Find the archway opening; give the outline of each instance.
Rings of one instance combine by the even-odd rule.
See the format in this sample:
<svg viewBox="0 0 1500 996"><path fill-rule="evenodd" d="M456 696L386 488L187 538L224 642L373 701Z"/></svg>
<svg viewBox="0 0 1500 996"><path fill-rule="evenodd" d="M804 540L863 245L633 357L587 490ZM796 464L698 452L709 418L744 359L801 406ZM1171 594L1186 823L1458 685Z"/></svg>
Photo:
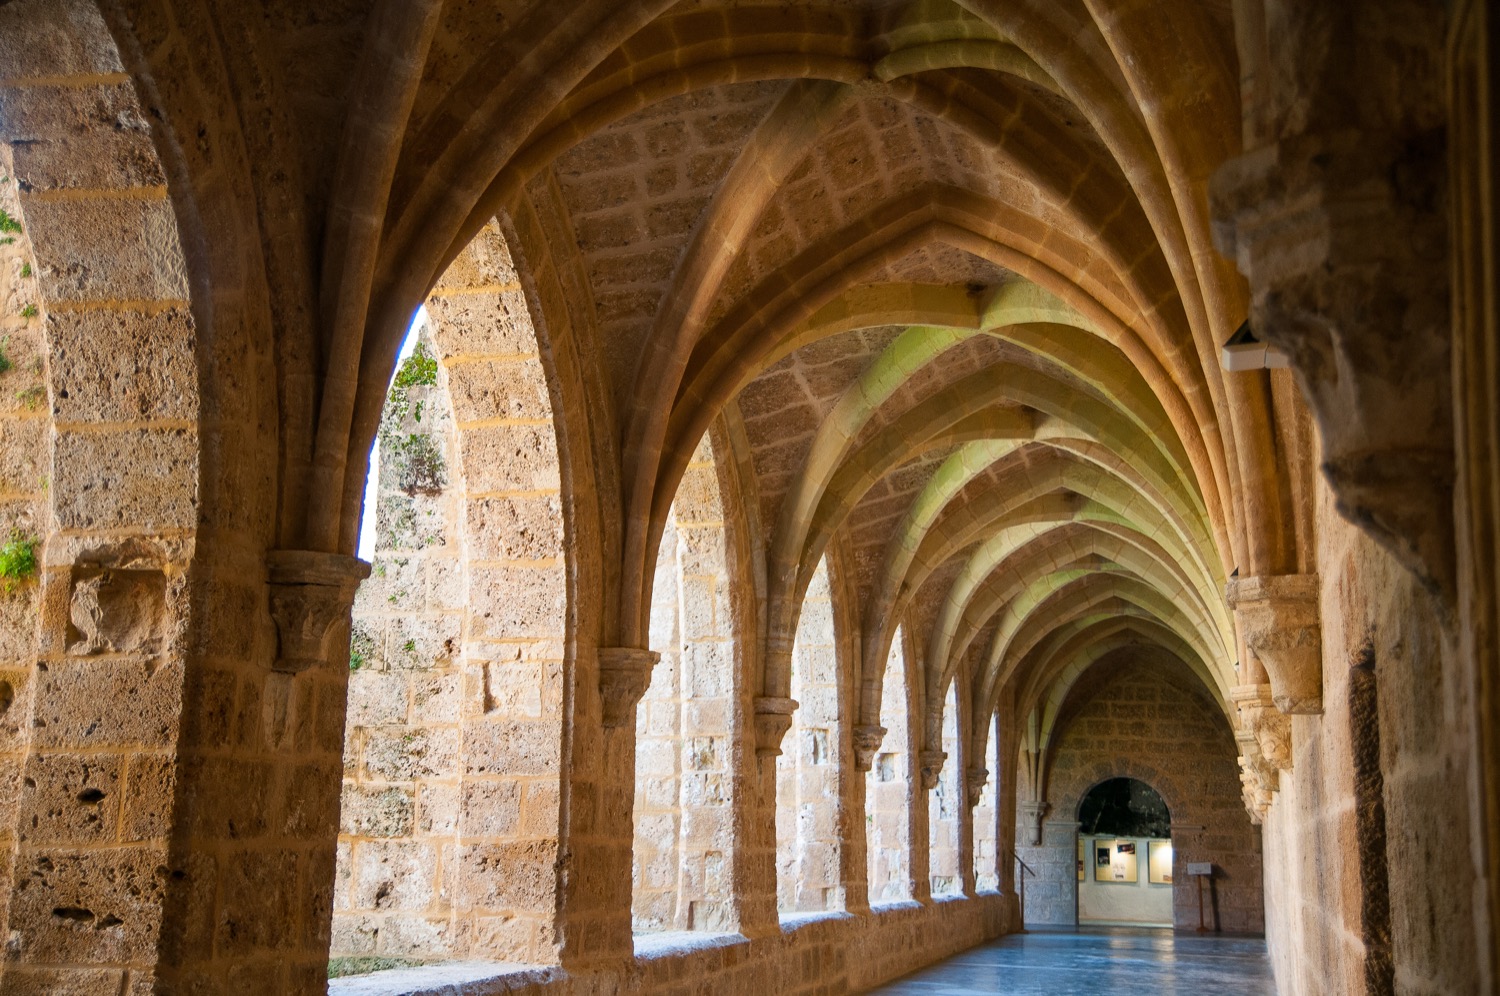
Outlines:
<svg viewBox="0 0 1500 996"><path fill-rule="evenodd" d="M356 594L353 618L330 974L353 974L420 963L478 959L530 964L555 964L564 654L568 605L558 443L541 346L499 225L491 222L448 269L416 317L396 363L374 446L360 548L373 567Z"/></svg>
<svg viewBox="0 0 1500 996"><path fill-rule="evenodd" d="M1081 800L1078 807L1079 837L1078 916L1080 923L1141 925L1171 927L1173 923L1173 858L1170 811L1159 793L1148 784L1135 778L1115 777L1096 784Z"/></svg>
<svg viewBox="0 0 1500 996"><path fill-rule="evenodd" d="M980 892L996 892L1000 890L998 836L1000 767L998 742L999 734L996 716L984 724L985 735L984 767L988 774L973 810L973 863L975 887Z"/></svg>
<svg viewBox="0 0 1500 996"><path fill-rule="evenodd" d="M961 796L957 680L949 683L942 719L942 749L948 756L938 775L936 784L929 794L930 887L932 896L958 895L962 893L963 885L960 863L960 823L964 801Z"/></svg>
<svg viewBox="0 0 1500 996"><path fill-rule="evenodd" d="M732 876L735 829L733 814L735 683L733 629L723 508L711 443L706 436L697 448L671 507L659 550L652 593L650 648L660 655L637 711L632 884L632 926L636 934L678 930L730 931L737 926Z"/></svg>
<svg viewBox="0 0 1500 996"><path fill-rule="evenodd" d="M793 647L791 695L799 703L781 755L776 760L777 895L780 914L834 911L842 907L839 772L839 679L832 593L826 559L819 563L804 600Z"/></svg>
<svg viewBox="0 0 1500 996"><path fill-rule="evenodd" d="M893 639L883 678L880 716L886 734L866 776L866 832L869 900L873 905L911 899L911 764L908 705L908 665L904 647L904 630L898 627Z"/></svg>

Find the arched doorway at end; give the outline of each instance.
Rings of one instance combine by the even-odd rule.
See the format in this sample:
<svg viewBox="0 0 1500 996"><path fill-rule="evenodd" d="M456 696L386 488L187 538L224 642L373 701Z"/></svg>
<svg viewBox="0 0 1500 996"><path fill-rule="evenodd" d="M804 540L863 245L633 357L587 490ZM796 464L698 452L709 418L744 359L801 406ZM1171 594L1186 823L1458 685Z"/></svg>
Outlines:
<svg viewBox="0 0 1500 996"><path fill-rule="evenodd" d="M1078 806L1078 919L1080 924L1159 926L1173 926L1173 854L1170 836L1171 814L1161 795L1148 784L1135 778L1115 777L1098 783L1084 795Z"/></svg>

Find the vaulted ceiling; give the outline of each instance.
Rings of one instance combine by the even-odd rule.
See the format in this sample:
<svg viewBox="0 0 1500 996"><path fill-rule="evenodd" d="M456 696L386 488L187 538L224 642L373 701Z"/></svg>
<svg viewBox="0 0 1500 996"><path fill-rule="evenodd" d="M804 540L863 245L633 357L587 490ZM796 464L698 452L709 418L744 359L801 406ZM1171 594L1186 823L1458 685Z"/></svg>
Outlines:
<svg viewBox="0 0 1500 996"><path fill-rule="evenodd" d="M980 716L1010 694L1022 714L1045 706L1087 661L1135 644L1181 659L1226 703L1238 654L1222 588L1229 574L1294 572L1307 556L1306 485L1289 454L1306 454L1306 421L1281 374L1221 372L1217 349L1247 314L1245 285L1210 241L1206 178L1240 147L1239 69L1229 3L1198 0L938 0L797 2L461 0L267 5L260 32L294 53L304 78L283 81L305 97L285 113L307 139L302 169L328 201L317 325L326 376L309 467L345 467L341 509L357 508L361 463L408 316L471 236L497 213L508 222L517 257L561 290L536 294L549 335L568 328L588 371L618 520L602 644L645 646L656 545L683 470L710 426L727 425L766 577L758 621L765 696L786 696L799 599L827 553L859 611L860 724L878 724L881 670L898 624L916 639L929 702L964 680Z"/></svg>

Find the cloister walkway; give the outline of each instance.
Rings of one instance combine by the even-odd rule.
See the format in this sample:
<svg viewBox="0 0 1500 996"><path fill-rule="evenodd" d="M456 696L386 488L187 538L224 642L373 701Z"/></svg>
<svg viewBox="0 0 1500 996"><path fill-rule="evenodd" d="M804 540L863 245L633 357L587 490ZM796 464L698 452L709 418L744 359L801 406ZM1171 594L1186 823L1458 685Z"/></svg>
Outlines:
<svg viewBox="0 0 1500 996"><path fill-rule="evenodd" d="M1176 934L1170 931L1135 928L1097 928L1074 931L1040 931L1008 936L974 948L871 992L885 996L964 996L971 994L1004 994L1008 996L1121 996L1150 993L1154 996L1273 996L1276 992L1264 940Z"/></svg>

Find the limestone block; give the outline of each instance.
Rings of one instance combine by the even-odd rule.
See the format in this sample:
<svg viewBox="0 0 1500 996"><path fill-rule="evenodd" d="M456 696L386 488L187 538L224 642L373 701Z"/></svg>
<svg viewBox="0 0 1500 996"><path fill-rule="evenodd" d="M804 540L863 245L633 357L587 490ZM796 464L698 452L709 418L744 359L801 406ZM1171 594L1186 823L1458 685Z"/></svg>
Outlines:
<svg viewBox="0 0 1500 996"><path fill-rule="evenodd" d="M443 295L441 289L428 300L427 309L437 340L441 343L445 354L456 356L466 354L521 357L536 354L536 340L525 298L513 280L495 285L512 289L480 294Z"/></svg>
<svg viewBox="0 0 1500 996"><path fill-rule="evenodd" d="M344 783L340 811L340 833L348 835L381 838L407 837L412 833L416 805L415 794L413 789L389 786L366 786Z"/></svg>
<svg viewBox="0 0 1500 996"><path fill-rule="evenodd" d="M29 493L40 489L42 476L47 472L44 462L46 452L45 439L48 423L39 419L0 419L0 489L9 493Z"/></svg>
<svg viewBox="0 0 1500 996"><path fill-rule="evenodd" d="M448 917L425 917L395 914L383 918L380 933L380 953L387 956L423 959L443 960L457 956L466 940L463 924Z"/></svg>
<svg viewBox="0 0 1500 996"><path fill-rule="evenodd" d="M417 829L420 833L435 836L449 835L457 832L460 816L460 787L458 782L429 781L417 783Z"/></svg>
<svg viewBox="0 0 1500 996"><path fill-rule="evenodd" d="M524 788L520 834L532 838L544 838L556 835L560 817L560 789L555 780L535 780L527 783Z"/></svg>
<svg viewBox="0 0 1500 996"><path fill-rule="evenodd" d="M457 766L460 745L458 731L450 728L416 727L394 727L369 730L364 751L365 769L371 777L391 781L408 781L433 777L452 772Z"/></svg>
<svg viewBox="0 0 1500 996"><path fill-rule="evenodd" d="M509 638L542 636L560 638L565 634L566 584L563 566L544 567L518 566L476 567L471 570L470 585L471 611L469 617L471 638L498 642Z"/></svg>
<svg viewBox="0 0 1500 996"><path fill-rule="evenodd" d="M549 909L554 901L556 844L546 840L466 845L458 847L458 902L462 907L495 912L525 910L539 911Z"/></svg>
<svg viewBox="0 0 1500 996"><path fill-rule="evenodd" d="M37 753L28 758L19 803L20 819L16 825L18 839L24 844L36 847L98 844L117 839L122 778L122 757L117 754L94 754L86 755Z"/></svg>
<svg viewBox="0 0 1500 996"><path fill-rule="evenodd" d="M353 880L350 903L355 910L398 910L419 911L427 908L435 898L433 876L437 863L437 852L431 845L406 841L372 841L354 843L351 861Z"/></svg>
<svg viewBox="0 0 1500 996"><path fill-rule="evenodd" d="M423 672L446 666L459 655L461 647L462 616L446 615L398 616L387 620L385 663L390 669Z"/></svg>
<svg viewBox="0 0 1500 996"><path fill-rule="evenodd" d="M136 657L119 658L85 657L58 661L36 677L32 743L37 747L166 747L174 741L181 708L181 665L174 662L158 664Z"/></svg>
<svg viewBox="0 0 1500 996"><path fill-rule="evenodd" d="M461 612L466 608L467 582L463 563L455 556L434 556L424 557L425 576L424 581L425 602L422 607L429 612Z"/></svg>
<svg viewBox="0 0 1500 996"><path fill-rule="evenodd" d="M164 878L156 872L167 860L163 849L156 847L113 847L78 851L57 851L22 855L12 897L12 921L29 925L21 940L27 960L44 963L113 963L150 961L157 939Z"/></svg>
<svg viewBox="0 0 1500 996"><path fill-rule="evenodd" d="M556 444L550 425L513 425L503 424L467 429L463 434L466 486L470 493L556 491L560 486Z"/></svg>
<svg viewBox="0 0 1500 996"><path fill-rule="evenodd" d="M477 780L464 782L462 786L459 829L464 838L487 837L507 837L516 834L520 826L521 787L512 781Z"/></svg>
<svg viewBox="0 0 1500 996"><path fill-rule="evenodd" d="M117 423L151 419L190 419L198 416L198 388L194 346L197 330L187 308L171 308L158 313L107 311L60 312L50 317L48 325L52 346L47 359L54 416L61 422Z"/></svg>
<svg viewBox="0 0 1500 996"><path fill-rule="evenodd" d="M493 285L515 285L518 279L508 244L497 225L490 224L481 229L442 275L438 285L440 289L483 287Z"/></svg>
<svg viewBox="0 0 1500 996"><path fill-rule="evenodd" d="M384 919L365 915L341 915L334 918L332 931L331 952L334 956L373 955L376 951ZM345 862L341 859L340 868L346 867Z"/></svg>
<svg viewBox="0 0 1500 996"><path fill-rule="evenodd" d="M425 607L424 558L409 553L380 550L372 557L370 574L359 586L355 600L354 614L363 617L382 616L420 611Z"/></svg>
<svg viewBox="0 0 1500 996"><path fill-rule="evenodd" d="M467 362L450 365L446 368L447 382L452 401L454 416L460 423L497 418L551 422L552 412L544 371L538 358L519 358L514 360Z"/></svg>
<svg viewBox="0 0 1500 996"><path fill-rule="evenodd" d="M124 300L132 301L147 297L176 302L187 301L189 292L176 223L169 200L163 199L100 199L90 198L55 200L28 199L25 207L37 261L38 284L48 301Z"/></svg>
<svg viewBox="0 0 1500 996"><path fill-rule="evenodd" d="M429 725L458 723L460 716L461 675L454 670L445 673L414 676L411 680L412 721L419 724Z"/></svg>
<svg viewBox="0 0 1500 996"><path fill-rule="evenodd" d="M462 732L462 770L466 775L519 777L557 774L561 764L559 728L555 723L496 719L485 722L466 723Z"/></svg>
<svg viewBox="0 0 1500 996"><path fill-rule="evenodd" d="M408 711L408 690L411 679L404 673L385 673L361 669L350 674L348 684L347 724L351 728L398 724L406 720Z"/></svg>

